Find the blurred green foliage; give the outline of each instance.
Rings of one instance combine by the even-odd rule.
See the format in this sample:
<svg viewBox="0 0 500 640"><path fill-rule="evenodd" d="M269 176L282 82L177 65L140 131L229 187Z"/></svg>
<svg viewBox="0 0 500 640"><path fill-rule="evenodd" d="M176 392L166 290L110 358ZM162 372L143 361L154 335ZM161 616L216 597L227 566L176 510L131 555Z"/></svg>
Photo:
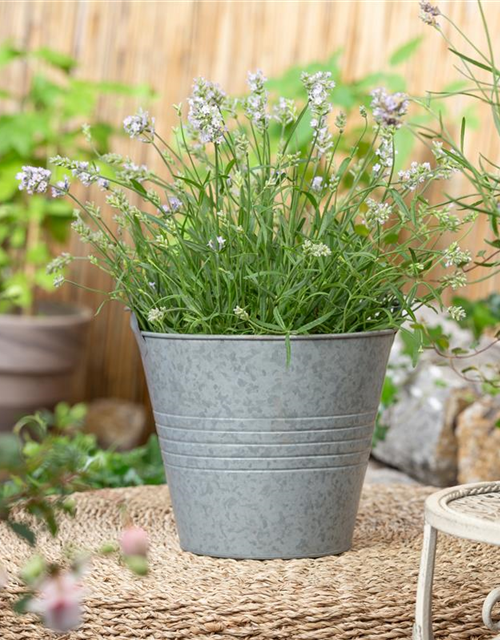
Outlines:
<svg viewBox="0 0 500 640"><path fill-rule="evenodd" d="M152 91L146 86L131 87L121 83L85 81L74 77L77 64L72 57L45 47L32 51L18 48L7 42L0 46L0 97L4 105L0 116L0 313L23 309L29 312L33 309L34 294L37 287L47 291L53 288L52 277L47 275L45 268L52 256L52 244L66 241L73 209L68 202L39 196L27 197L19 191L16 176L23 165L46 166L48 157L57 154L66 155L77 154L83 161L92 154L81 131L82 124L91 121L95 149L102 154L109 150L110 138L115 130L109 123L94 119L100 97L106 94L125 97L135 97L146 100L152 97ZM23 64L26 70L26 87L6 87L8 66Z"/></svg>
<svg viewBox="0 0 500 640"><path fill-rule="evenodd" d="M500 324L500 294L494 293L484 299L478 300L471 300L461 297L454 297L453 304L462 306L466 314L465 318L459 321L459 325L465 329L470 329L477 341L488 329L493 334Z"/></svg>
<svg viewBox="0 0 500 640"><path fill-rule="evenodd" d="M379 408L376 418L373 439L374 446L376 443L385 439L386 434L390 427L383 422L383 412L398 401L398 387L394 381L393 377L388 373L384 380Z"/></svg>
<svg viewBox="0 0 500 640"><path fill-rule="evenodd" d="M42 411L19 421L12 434L0 434L0 501L0 518L29 543L35 544L35 534L32 526L13 517L13 510L22 503L24 511L44 523L53 534L57 533L57 511L71 512L73 502L67 498L71 492L111 487L136 486L146 484L160 484L165 482L164 469L157 437L152 435L145 445L123 452L99 447L95 435L85 433L82 429L86 413L86 405L78 404L71 407L65 403L59 403L54 412Z"/></svg>

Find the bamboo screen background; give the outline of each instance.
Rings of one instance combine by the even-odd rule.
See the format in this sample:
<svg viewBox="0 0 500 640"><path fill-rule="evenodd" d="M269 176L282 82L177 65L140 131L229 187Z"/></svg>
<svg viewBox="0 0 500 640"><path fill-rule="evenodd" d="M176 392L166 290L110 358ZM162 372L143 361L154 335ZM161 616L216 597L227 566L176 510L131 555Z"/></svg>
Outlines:
<svg viewBox="0 0 500 640"><path fill-rule="evenodd" d="M189 94L192 79L199 74L217 81L227 90L237 94L245 91L246 70L260 68L269 76L278 75L293 65L325 60L341 47L344 51L342 61L344 79L348 81L383 69L390 54L400 45L420 34L424 34L425 41L418 54L402 67L411 93L420 94L426 90L438 90L457 77L453 59L436 33L419 21L417 0L334 1L190 1L56 1L28 2L3 0L0 4L0 41L8 39L21 46L33 48L45 46L73 55L79 61L78 76L87 79L149 84L160 96L150 107L163 131L168 131L175 119L171 104L180 102ZM87 354L81 368L78 399L115 396L146 403L147 397L139 356L128 325L128 316L119 304L108 304L93 321ZM439 3L459 26L480 41L482 32L476 2L454 0ZM480 150L492 159L499 156L489 114L483 113L485 123L468 138L468 150ZM138 106L137 100L102 98L99 111L104 118L118 123ZM56 293L60 299L90 306L95 311L101 302L101 296L66 285ZM154 167L147 145L119 139L115 150L132 155L136 163L149 162ZM81 261L75 278L92 288L107 288L107 283L98 270ZM2 85L14 89L28 82L24 66L15 64L2 71ZM500 1L485 1L484 5L493 37L500 32ZM495 289L495 280L476 286L472 294L481 295ZM479 224L470 239L471 246L485 235L485 225ZM81 255L83 247L73 237L68 250Z"/></svg>

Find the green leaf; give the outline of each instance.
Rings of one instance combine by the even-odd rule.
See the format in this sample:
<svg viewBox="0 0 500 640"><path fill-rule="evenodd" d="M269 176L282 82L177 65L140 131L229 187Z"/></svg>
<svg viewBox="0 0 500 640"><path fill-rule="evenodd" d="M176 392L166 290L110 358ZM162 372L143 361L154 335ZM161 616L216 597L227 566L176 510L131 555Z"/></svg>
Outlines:
<svg viewBox="0 0 500 640"><path fill-rule="evenodd" d="M301 193L310 201L316 211L318 208L318 203L316 199L312 194L312 193L308 191L302 190Z"/></svg>
<svg viewBox="0 0 500 640"><path fill-rule="evenodd" d="M0 67L4 66L14 60L25 55L24 51L14 46L11 43L7 42L0 46Z"/></svg>
<svg viewBox="0 0 500 640"><path fill-rule="evenodd" d="M33 598L33 593L26 593L13 603L12 607L15 613L20 614L24 614L29 610L29 606Z"/></svg>
<svg viewBox="0 0 500 640"><path fill-rule="evenodd" d="M139 193L143 196L147 196L147 192L143 185L135 179L131 179L131 183L136 191Z"/></svg>
<svg viewBox="0 0 500 640"><path fill-rule="evenodd" d="M381 397L381 402L385 409L386 408L392 405L397 401L398 393L398 387L391 376L387 375L384 380Z"/></svg>
<svg viewBox="0 0 500 640"><path fill-rule="evenodd" d="M17 535L25 541L31 546L35 546L36 540L36 536L33 530L26 524L10 520L7 520L6 523L11 530Z"/></svg>
<svg viewBox="0 0 500 640"><path fill-rule="evenodd" d="M471 63L471 64L489 72L493 72L493 68L489 65L480 62L450 47L449 51L467 62ZM498 73L498 70L495 71Z"/></svg>
<svg viewBox="0 0 500 640"><path fill-rule="evenodd" d="M54 50L47 47L42 47L34 52L35 56L56 67L67 73L71 72L76 67L77 63L74 58L66 54Z"/></svg>
<svg viewBox="0 0 500 640"><path fill-rule="evenodd" d="M127 566L131 571L137 575L142 576L147 575L148 571L148 563L147 559L143 556L133 555L124 556L124 561Z"/></svg>
<svg viewBox="0 0 500 640"><path fill-rule="evenodd" d="M400 64L413 56L420 47L423 41L423 36L417 36L404 44L393 52L389 59L389 63L392 67Z"/></svg>
<svg viewBox="0 0 500 640"><path fill-rule="evenodd" d="M398 242L399 238L399 233L396 231L392 232L390 232L386 233L383 237L383 242L386 244L395 244Z"/></svg>
<svg viewBox="0 0 500 640"><path fill-rule="evenodd" d="M362 237L368 237L370 233L369 229L364 225L362 224L357 224L354 226L354 230L356 234Z"/></svg>
<svg viewBox="0 0 500 640"><path fill-rule="evenodd" d="M460 148L463 154L464 150L464 143L466 124L466 120L464 116L462 119L461 125L460 142Z"/></svg>
<svg viewBox="0 0 500 640"><path fill-rule="evenodd" d="M22 462L20 439L11 433L5 433L0 435L0 469L9 470L16 470Z"/></svg>

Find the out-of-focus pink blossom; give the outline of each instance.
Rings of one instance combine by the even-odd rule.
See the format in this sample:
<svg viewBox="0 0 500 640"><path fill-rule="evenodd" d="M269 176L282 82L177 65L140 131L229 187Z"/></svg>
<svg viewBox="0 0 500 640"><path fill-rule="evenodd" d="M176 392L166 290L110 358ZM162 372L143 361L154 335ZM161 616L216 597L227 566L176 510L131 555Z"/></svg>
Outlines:
<svg viewBox="0 0 500 640"><path fill-rule="evenodd" d="M147 532L142 528L134 526L130 526L125 528L120 537L120 546L123 553L128 556L146 556L149 548L149 541Z"/></svg>
<svg viewBox="0 0 500 640"><path fill-rule="evenodd" d="M83 590L76 575L72 572L60 572L45 579L40 587L38 597L33 599L28 606L28 610L41 616L45 626L58 633L65 633L78 627L81 623L81 603L83 595Z"/></svg>

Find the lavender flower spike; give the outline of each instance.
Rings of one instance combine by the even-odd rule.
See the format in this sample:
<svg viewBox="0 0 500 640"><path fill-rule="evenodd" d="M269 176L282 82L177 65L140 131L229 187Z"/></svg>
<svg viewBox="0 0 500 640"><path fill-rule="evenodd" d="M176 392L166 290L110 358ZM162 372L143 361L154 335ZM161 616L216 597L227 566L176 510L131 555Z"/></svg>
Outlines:
<svg viewBox="0 0 500 640"><path fill-rule="evenodd" d="M333 108L329 100L329 95L335 86L335 82L331 78L331 72L319 72L312 74L304 72L301 76L301 80L307 91L308 95L309 107L312 115L311 126L315 134L316 145L319 157L325 154L332 148L332 137L328 129L327 122L327 116Z"/></svg>
<svg viewBox="0 0 500 640"><path fill-rule="evenodd" d="M123 122L124 130L129 134L130 138L136 138L148 142L150 138L144 137L139 137L145 134L154 135L155 129L155 122L154 118L150 118L149 113L140 108L137 113L137 114L126 117Z"/></svg>
<svg viewBox="0 0 500 640"><path fill-rule="evenodd" d="M264 86L267 79L260 69L253 73L248 71L247 82L251 92L250 96L244 101L245 111L247 116L257 128L262 130L266 128L270 117L267 111L267 92Z"/></svg>
<svg viewBox="0 0 500 640"><path fill-rule="evenodd" d="M225 100L225 95L218 85L208 81L203 78L199 78L194 81L192 95L188 101L189 107L188 120L192 130L202 144L210 143L219 144L223 141L226 128L221 112L222 106Z"/></svg>
<svg viewBox="0 0 500 640"><path fill-rule="evenodd" d="M390 94L385 88L380 87L371 91L372 101L371 105L374 117L377 123L386 128L400 128L402 121L402 117L407 114L409 103L408 96L401 92Z"/></svg>
<svg viewBox="0 0 500 640"><path fill-rule="evenodd" d="M438 7L425 0L420 0L420 18L424 23L436 27L440 27L436 20L437 16L442 15Z"/></svg>
<svg viewBox="0 0 500 640"><path fill-rule="evenodd" d="M64 180L56 182L55 186L52 187L52 198L60 198L65 196L68 192L70 187L70 183L68 177L64 175Z"/></svg>
<svg viewBox="0 0 500 640"><path fill-rule="evenodd" d="M23 166L21 172L16 173L16 179L20 181L19 190L25 190L28 194L32 195L36 193L45 193L48 188L51 175L51 171L41 167Z"/></svg>

